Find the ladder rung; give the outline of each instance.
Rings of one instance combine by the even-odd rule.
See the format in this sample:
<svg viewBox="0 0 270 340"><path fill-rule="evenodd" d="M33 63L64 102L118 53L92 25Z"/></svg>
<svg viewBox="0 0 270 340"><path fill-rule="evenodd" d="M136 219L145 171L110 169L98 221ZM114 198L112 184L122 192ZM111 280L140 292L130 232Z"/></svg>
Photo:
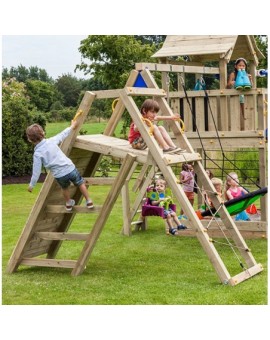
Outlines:
<svg viewBox="0 0 270 340"><path fill-rule="evenodd" d="M134 221L130 223L132 224L130 225L138 225L143 223L143 221Z"/></svg>
<svg viewBox="0 0 270 340"><path fill-rule="evenodd" d="M36 266L47 267L51 267L70 268L74 268L77 262L78 261L72 260L63 260L53 259L33 258L23 258L21 262L20 261L20 265Z"/></svg>
<svg viewBox="0 0 270 340"><path fill-rule="evenodd" d="M47 212L50 213L57 213L61 214L66 213L95 213L101 211L102 206L94 206L94 208L90 209L86 207L82 206L73 206L72 210L71 211L67 211L64 205L47 205Z"/></svg>
<svg viewBox="0 0 270 340"><path fill-rule="evenodd" d="M47 240L67 240L74 241L72 240L79 241L84 241L88 239L89 234L85 233L74 233L56 232L36 232L35 235L42 239Z"/></svg>
<svg viewBox="0 0 270 340"><path fill-rule="evenodd" d="M166 96L166 91L162 89L148 88L131 87L127 87L127 92L128 96L143 96L143 95L147 96L151 96L162 97Z"/></svg>
<svg viewBox="0 0 270 340"><path fill-rule="evenodd" d="M200 154L198 153L183 153L179 154L166 154L163 158L167 166L172 164L190 162L197 161L201 161L202 159Z"/></svg>

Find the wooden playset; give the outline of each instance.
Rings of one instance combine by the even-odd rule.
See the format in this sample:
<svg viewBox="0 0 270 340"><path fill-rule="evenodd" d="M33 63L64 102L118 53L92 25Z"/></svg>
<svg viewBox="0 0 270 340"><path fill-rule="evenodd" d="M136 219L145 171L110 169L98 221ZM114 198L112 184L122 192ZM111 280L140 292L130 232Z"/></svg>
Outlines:
<svg viewBox="0 0 270 340"><path fill-rule="evenodd" d="M183 117L182 110L188 111L186 99L183 91L172 93L159 88L151 72L152 70L162 72L162 76L165 80L168 72L190 72L198 74L219 73L219 68L214 69L196 65L188 66L168 64L136 64L136 70L132 70L126 84L123 89L86 92L77 112L78 127L62 144L61 148L72 160L84 178L87 185L111 185L111 188L102 206L90 210L80 205L82 198L80 191L73 185L70 190L72 197L77 203L71 212L66 211L60 189L50 173L47 177L9 261L7 272L13 273L21 266L38 266L70 268L73 276L81 274L84 270L91 254L119 195L122 194L123 214L123 234L131 235L133 222L138 227L146 228L146 221L134 221L139 210L145 193L158 169L163 175L174 196L174 202L184 210L193 232L197 237L214 268L221 282L233 286L261 272L263 268L254 258L235 222L217 194L203 166L198 139L192 129L192 123L187 114ZM172 168L175 164L192 162L200 184L209 192L209 196L221 218L223 227L229 235L244 260L243 271L236 275L231 276L216 249L207 229L190 204ZM263 169L266 163L264 134L265 122L264 111L267 92L265 89L251 89L245 93L248 103L257 103L255 116L259 119L252 118L248 131L237 131L233 129L227 129L232 110L239 111L239 102L233 98L239 96L237 90L209 91L210 99L215 108L215 117L227 117L219 122L221 128L225 128L221 134L223 143L228 147L239 146L248 141L248 147L257 147L261 150L260 157ZM159 104L163 116L172 116L174 111L182 114L185 126L184 133L178 121L167 121L176 145L187 151L180 154L164 154L151 133L151 125L144 121L134 98L138 96L145 98L154 98ZM94 100L118 98L104 133L96 135L77 135L86 118ZM112 137L125 109L138 127L148 148L144 150L133 150L128 141ZM204 96L203 91L190 91L188 95L195 98L196 104L197 123L203 131L203 137L211 146L216 145L213 124L209 119L207 131L203 128ZM96 170L103 156L117 157L123 161L116 178L101 178L95 177ZM63 242L67 240L83 241L82 252L77 260L57 259L57 253ZM72 233L68 231L77 213L96 214L96 219L89 233ZM139 192L131 207L129 181L139 164L141 169L132 190ZM266 199L261 198L262 217L266 217ZM266 185L266 174L264 169L260 171L262 186ZM241 127L234 123L233 128Z"/></svg>

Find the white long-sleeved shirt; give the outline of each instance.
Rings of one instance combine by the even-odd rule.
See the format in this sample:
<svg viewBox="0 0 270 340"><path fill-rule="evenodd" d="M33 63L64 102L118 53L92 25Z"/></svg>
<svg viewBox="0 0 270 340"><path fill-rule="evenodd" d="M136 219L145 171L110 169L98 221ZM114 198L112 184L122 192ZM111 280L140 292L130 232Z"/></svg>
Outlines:
<svg viewBox="0 0 270 340"><path fill-rule="evenodd" d="M75 165L61 150L58 145L71 133L72 129L73 128L69 127L64 130L60 133L55 136L48 139L44 139L39 143L35 146L34 150L33 161L33 168L31 180L29 186L34 188L39 178L41 173L42 165L49 171L51 171L52 175L56 178L62 177L66 175L75 169Z"/></svg>

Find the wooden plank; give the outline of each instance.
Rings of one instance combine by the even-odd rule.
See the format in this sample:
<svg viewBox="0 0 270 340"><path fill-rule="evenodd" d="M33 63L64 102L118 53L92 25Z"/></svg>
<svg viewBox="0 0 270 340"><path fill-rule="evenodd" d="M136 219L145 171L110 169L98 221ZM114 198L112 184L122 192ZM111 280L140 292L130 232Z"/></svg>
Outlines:
<svg viewBox="0 0 270 340"><path fill-rule="evenodd" d="M218 132L223 149L238 148L246 148L247 146L257 148L264 147L265 143L262 131L220 131ZM204 132L200 132L200 134L204 148L204 149L209 150L220 149L220 145L215 131ZM196 132L187 132L186 135L193 148L196 149L201 147L201 143Z"/></svg>
<svg viewBox="0 0 270 340"><path fill-rule="evenodd" d="M239 91L238 91L234 89L223 89L219 90L207 90L207 93L208 97L220 97L235 96L239 96ZM246 96L255 95L260 95L264 94L267 95L267 89L263 88L258 88L256 89L252 89L244 92ZM202 91L187 91L187 95L189 98L196 97L203 97L205 96L205 92L201 90ZM169 97L172 98L183 98L186 96L185 95L184 91L175 91L169 93Z"/></svg>
<svg viewBox="0 0 270 340"><path fill-rule="evenodd" d="M76 261L72 260L65 260L51 259L47 259L39 258L41 259L33 258L23 258L21 262L20 261L20 265L34 266L47 267L66 268L74 268L76 264Z"/></svg>
<svg viewBox="0 0 270 340"><path fill-rule="evenodd" d="M148 156L148 150L136 150L131 147L130 143L126 140L108 136L102 135L83 135L77 137L74 147L96 152L105 155L113 156L114 157L124 159L128 152L133 154L138 158L136 159L139 163L143 163L147 162Z"/></svg>
<svg viewBox="0 0 270 340"><path fill-rule="evenodd" d="M128 95L131 96L151 96L160 97L164 97L167 95L165 90L161 89L146 88L132 87L127 87Z"/></svg>
<svg viewBox="0 0 270 340"><path fill-rule="evenodd" d="M229 100L229 126L230 124L229 129L231 131L240 131L241 129L241 120L240 103L239 94L238 96L230 97ZM223 126L221 126L221 130L224 130Z"/></svg>
<svg viewBox="0 0 270 340"><path fill-rule="evenodd" d="M238 274L233 277L230 278L228 282L231 286L234 286L246 280L263 271L263 266L260 264L256 264L253 266L248 268L244 271L243 272Z"/></svg>
<svg viewBox="0 0 270 340"><path fill-rule="evenodd" d="M115 178L109 177L84 177L84 178L86 185L113 185Z"/></svg>
<svg viewBox="0 0 270 340"><path fill-rule="evenodd" d="M102 206L94 206L94 208L90 209L84 206L73 206L72 210L71 211L67 211L65 207L65 205L47 205L46 210L48 213L63 214L83 213L96 213L102 210Z"/></svg>
<svg viewBox="0 0 270 340"><path fill-rule="evenodd" d="M93 91L92 92L96 95L96 99L103 99L118 98L119 96L119 90L115 89L111 90L107 90Z"/></svg>
<svg viewBox="0 0 270 340"><path fill-rule="evenodd" d="M195 108L196 116L196 124L199 131L205 131L205 115L204 102L204 98L198 97L200 98L195 98L195 104L196 110Z"/></svg>
<svg viewBox="0 0 270 340"><path fill-rule="evenodd" d="M255 118L256 104L257 96L253 95L254 96L245 96L245 101L244 105L245 111L244 130L253 130L255 127Z"/></svg>
<svg viewBox="0 0 270 340"><path fill-rule="evenodd" d="M170 165L179 163L183 163L197 161L202 160L201 155L198 153L192 153L184 152L186 153L176 154L166 154L163 158L164 161L166 165Z"/></svg>
<svg viewBox="0 0 270 340"><path fill-rule="evenodd" d="M218 107L217 98L213 97L209 97L211 98L208 98L209 102L208 109L208 131L216 131L216 130L218 127ZM211 113L212 110L212 115Z"/></svg>
<svg viewBox="0 0 270 340"><path fill-rule="evenodd" d="M81 241L85 241L89 235L89 233L75 233L57 232L36 232L35 235L40 238L46 240L60 240Z"/></svg>
<svg viewBox="0 0 270 340"><path fill-rule="evenodd" d="M139 71L146 69L148 69L151 71L172 72L176 73L177 72L184 73L182 72L189 73L212 74L219 74L219 68L213 67L194 66L182 65L165 64L149 63L136 63L135 65L135 69Z"/></svg>
<svg viewBox="0 0 270 340"><path fill-rule="evenodd" d="M130 202L129 193L128 180L126 180L121 190L122 200L122 206L123 226L122 231L123 229L123 234L126 235L130 236L131 234L131 225L130 206Z"/></svg>

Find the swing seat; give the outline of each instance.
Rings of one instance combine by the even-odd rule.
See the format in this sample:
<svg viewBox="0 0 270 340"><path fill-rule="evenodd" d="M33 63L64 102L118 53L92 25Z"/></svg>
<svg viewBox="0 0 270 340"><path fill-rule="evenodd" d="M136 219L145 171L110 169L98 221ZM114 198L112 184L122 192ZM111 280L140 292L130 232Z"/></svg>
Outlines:
<svg viewBox="0 0 270 340"><path fill-rule="evenodd" d="M158 195L156 191L153 187L154 186L150 186L147 190L147 194L144 202L142 206L142 215L143 217L150 216L158 216L164 218L162 219L166 219L165 215L164 214L164 207L151 205L151 199L154 200L158 200ZM176 205L172 203L170 205L169 203L169 208L176 212ZM166 189L166 195L170 195L170 191Z"/></svg>
<svg viewBox="0 0 270 340"><path fill-rule="evenodd" d="M253 203L258 199L268 193L268 189L269 188L265 187L260 189L230 200L225 202L224 204L228 211L231 216L238 214L245 210ZM211 216L211 215L216 213L216 209L215 208L211 208L204 211L197 211L196 213L199 219L202 219L207 216Z"/></svg>
<svg viewBox="0 0 270 340"><path fill-rule="evenodd" d="M162 219L166 219L165 215L164 214L164 208L159 206L154 206L150 204L150 200L148 197L142 207L142 215L143 217L150 216L158 216L164 218ZM169 207L171 209L175 212L176 212L176 205L174 204L170 204Z"/></svg>

